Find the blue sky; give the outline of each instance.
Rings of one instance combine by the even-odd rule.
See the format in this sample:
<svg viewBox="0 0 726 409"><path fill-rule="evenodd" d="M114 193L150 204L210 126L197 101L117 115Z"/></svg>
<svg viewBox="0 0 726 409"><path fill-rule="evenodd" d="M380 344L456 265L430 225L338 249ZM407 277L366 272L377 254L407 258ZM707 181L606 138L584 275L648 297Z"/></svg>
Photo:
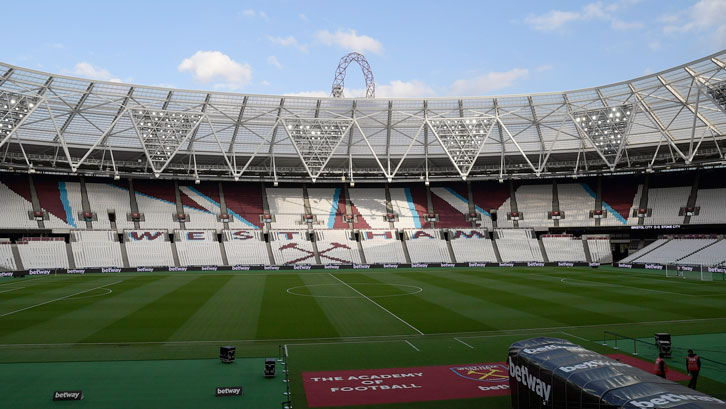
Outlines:
<svg viewBox="0 0 726 409"><path fill-rule="evenodd" d="M264 94L328 95L339 59L350 51L359 51L366 55L376 79L378 97L420 97L512 94L568 90L611 83L672 67L726 48L726 0L616 0L605 2L549 1L388 1L349 2L293 1L225 2L104 2L10 2L3 6L3 31L14 40L4 43L0 61L39 70L96 79L181 88ZM364 91L364 80L357 66L350 66L346 80L346 96L360 96Z"/></svg>

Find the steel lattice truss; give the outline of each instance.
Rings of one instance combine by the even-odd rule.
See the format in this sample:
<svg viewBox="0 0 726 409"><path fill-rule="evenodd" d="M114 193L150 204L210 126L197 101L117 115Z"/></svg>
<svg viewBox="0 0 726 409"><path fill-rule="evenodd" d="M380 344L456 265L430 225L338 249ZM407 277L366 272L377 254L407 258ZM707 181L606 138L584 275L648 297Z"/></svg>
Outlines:
<svg viewBox="0 0 726 409"><path fill-rule="evenodd" d="M343 177L362 181L441 180L456 177L472 179L585 174L664 167L726 164L726 50L680 66L629 81L581 90L515 96L415 99L361 99L272 96L178 90L79 79L0 64L0 168L79 172L91 175L146 174L162 177L259 180L338 181ZM606 122L619 113L621 121ZM601 119L589 126L592 116Z"/></svg>

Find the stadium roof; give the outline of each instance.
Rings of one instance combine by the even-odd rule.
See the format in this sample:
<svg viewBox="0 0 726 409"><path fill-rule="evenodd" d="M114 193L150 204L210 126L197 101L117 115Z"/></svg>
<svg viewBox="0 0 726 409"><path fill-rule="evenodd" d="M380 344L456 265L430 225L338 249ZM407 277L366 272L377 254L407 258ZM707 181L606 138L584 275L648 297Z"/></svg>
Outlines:
<svg viewBox="0 0 726 409"><path fill-rule="evenodd" d="M214 179L302 181L376 181L435 180L456 178L483 179L586 174L725 163L726 107L726 49L717 53L680 66L624 82L573 91L487 97L406 99L364 99L294 97L195 91L86 80L36 71L0 63L0 167L6 168L107 175L133 175Z"/></svg>

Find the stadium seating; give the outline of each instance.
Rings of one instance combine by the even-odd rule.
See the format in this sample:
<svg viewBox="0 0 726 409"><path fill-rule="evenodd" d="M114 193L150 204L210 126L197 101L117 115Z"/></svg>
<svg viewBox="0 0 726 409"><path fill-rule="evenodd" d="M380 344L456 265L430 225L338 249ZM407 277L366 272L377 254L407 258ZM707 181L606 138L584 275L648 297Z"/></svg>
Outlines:
<svg viewBox="0 0 726 409"><path fill-rule="evenodd" d="M398 228L426 228L430 227L430 223L426 221L425 216L427 212L426 194L424 189L414 187L396 188L391 187L389 190L393 212L398 218L394 225Z"/></svg>
<svg viewBox="0 0 726 409"><path fill-rule="evenodd" d="M286 230L282 231L270 231L270 243L276 264L280 265L303 264L316 264L316 260L312 242L308 239L306 230Z"/></svg>
<svg viewBox="0 0 726 409"><path fill-rule="evenodd" d="M176 247L180 266L204 266L223 265L220 247L217 240L216 231L212 230L178 230L174 233Z"/></svg>
<svg viewBox="0 0 726 409"><path fill-rule="evenodd" d="M18 269L13 255L12 249L12 245L9 239L0 239L0 271L13 271Z"/></svg>
<svg viewBox="0 0 726 409"><path fill-rule="evenodd" d="M635 176L630 176L626 177L603 177L601 181L602 209L606 215L600 222L600 226L621 226L629 223L633 208L637 209L640 199L641 177ZM637 217L633 220L637 225Z"/></svg>
<svg viewBox="0 0 726 409"><path fill-rule="evenodd" d="M314 218L313 228L320 229L347 228L347 224L343 223L342 215L345 215L345 203L343 199L341 204L342 188L308 188L307 192L312 214Z"/></svg>
<svg viewBox="0 0 726 409"><path fill-rule="evenodd" d="M353 226L356 228L363 228L367 227L373 229L386 229L390 228L390 223L384 219L387 213L386 206L386 197L384 188L351 188L348 190L350 197L351 204L358 210L358 222Z"/></svg>
<svg viewBox="0 0 726 409"><path fill-rule="evenodd" d="M324 230L320 231L316 231L316 242L321 263L324 264L342 264L361 263L361 259L357 243L352 236L353 232L349 230Z"/></svg>
<svg viewBox="0 0 726 409"><path fill-rule="evenodd" d="M500 256L503 262L518 262L537 261L542 262L544 259L539 246L539 242L535 237L533 231L528 229L498 229L495 231L496 239L496 243L499 250Z"/></svg>
<svg viewBox="0 0 726 409"><path fill-rule="evenodd" d="M547 257L550 262L564 261L571 262L585 262L587 260L582 241L579 239L575 239L569 235L543 235L541 238Z"/></svg>
<svg viewBox="0 0 726 409"><path fill-rule="evenodd" d="M274 215L274 220L271 224L271 229L306 229L306 225L302 221L305 213L303 192L302 188L267 188L266 192L270 214Z"/></svg>
<svg viewBox="0 0 726 409"><path fill-rule="evenodd" d="M449 229L449 237L456 261L459 262L498 262L494 249L492 240L488 239L488 234L486 230L476 229Z"/></svg>
<svg viewBox="0 0 726 409"><path fill-rule="evenodd" d="M627 225L637 225L639 220L638 216L632 216L638 211L640 204L641 198L643 194L644 185L637 185L637 189L635 194L633 197L631 207L628 213L627 221ZM612 223L612 221L609 222Z"/></svg>
<svg viewBox="0 0 726 409"><path fill-rule="evenodd" d="M480 215L481 221L479 224L484 227L492 228L493 224L491 220L491 210L497 210L498 216L498 226L507 225L512 226L511 222L507 222L507 214L510 210L509 197L510 197L509 184L494 182L477 182L472 184L472 193L476 212Z"/></svg>
<svg viewBox="0 0 726 409"><path fill-rule="evenodd" d="M175 266L171 245L169 241L165 230L125 230L124 235L125 245L128 257L130 267L138 267Z"/></svg>
<svg viewBox="0 0 726 409"><path fill-rule="evenodd" d="M613 260L611 245L608 237L587 237L587 243L590 254L591 262L607 263L611 263Z"/></svg>
<svg viewBox="0 0 726 409"><path fill-rule="evenodd" d="M684 259L702 249L715 243L717 239L713 238L707 239L660 239L641 250L637 253L628 257L628 262L669 264L674 263L681 263L681 259Z"/></svg>
<svg viewBox="0 0 726 409"><path fill-rule="evenodd" d="M669 187L667 188L653 188L648 190L648 208L652 209L652 217L646 217L644 223L649 225L668 224L681 224L683 221L683 215L678 216L681 208L686 206L690 195L691 187Z"/></svg>
<svg viewBox="0 0 726 409"><path fill-rule="evenodd" d="M433 263L451 262L451 257L449 253L447 242L442 238L440 230L428 229L406 229L405 234L406 244L409 254L412 263L422 262L423 263Z"/></svg>
<svg viewBox="0 0 726 409"><path fill-rule="evenodd" d="M367 263L406 263L406 257L401 243L397 238L396 231L390 230L360 230L361 244L365 257Z"/></svg>
<svg viewBox="0 0 726 409"><path fill-rule="evenodd" d="M79 268L110 267L124 267L121 250L116 231L102 230L79 230L71 232L71 244L75 266Z"/></svg>
<svg viewBox="0 0 726 409"><path fill-rule="evenodd" d="M93 229L111 229L112 225L109 216L109 212L115 213L115 223L117 231L121 232L125 229L133 229L134 225L128 216L132 212L130 204L130 197L128 189L128 185L124 182L120 183L100 183L85 181L86 189L91 211L96 213L97 219L92 222Z"/></svg>
<svg viewBox="0 0 726 409"><path fill-rule="evenodd" d="M679 263L684 264L691 264L709 266L717 266L726 264L726 240L721 239L713 243L686 257L679 260Z"/></svg>
<svg viewBox="0 0 726 409"><path fill-rule="evenodd" d="M467 221L467 215L469 211L466 195L462 195L452 187L431 187L430 189L434 213L440 217L436 223L436 228L448 228L471 227L471 222Z"/></svg>
<svg viewBox="0 0 726 409"><path fill-rule="evenodd" d="M265 241L260 230L225 230L223 233L223 243L228 261L232 265L269 265L270 261Z"/></svg>
<svg viewBox="0 0 726 409"><path fill-rule="evenodd" d="M698 214L691 217L690 224L703 224L726 223L726 188L715 188L713 189L699 189L697 195L696 206L700 208Z"/></svg>
<svg viewBox="0 0 726 409"><path fill-rule="evenodd" d="M549 227L554 226L553 220L548 219L548 214L552 209L552 185L548 184L530 185L520 185L515 192L518 210L523 216L523 220L519 221L519 227Z"/></svg>
<svg viewBox="0 0 726 409"><path fill-rule="evenodd" d="M563 227L572 226L595 226L594 219L590 218L590 212L595 209L596 193L592 190L590 186L584 183L566 183L557 185L560 211L564 213L564 218L559 220L559 226ZM565 260L569 262L574 260Z"/></svg>
<svg viewBox="0 0 726 409"><path fill-rule="evenodd" d="M160 181L135 180L134 185L135 195L139 211L145 218L140 223L141 228L153 230L156 229L164 229L168 231L172 231L181 228L180 224L173 218L177 214L176 197L173 183Z"/></svg>
<svg viewBox="0 0 726 409"><path fill-rule="evenodd" d="M184 224L186 229L199 229L201 230L213 228L218 232L222 230L224 226L223 222L219 220L219 216L222 212L220 206L220 200L218 184L214 183L203 183L192 185L179 185L180 196L184 211L187 216L187 219Z"/></svg>
<svg viewBox="0 0 726 409"><path fill-rule="evenodd" d="M27 178L24 179L26 187L21 183L18 184L20 189L20 194L10 187L13 184L5 178L2 179L4 183L0 183L0 207L2 210L0 213L0 226L7 229L38 229L38 222L32 218L33 207L30 198L29 186L27 188ZM21 189L26 188L24 193ZM18 178L13 179L19 182Z"/></svg>
<svg viewBox="0 0 726 409"><path fill-rule="evenodd" d="M30 237L17 240L17 246L24 269L64 268L69 268L66 243L63 238L57 237Z"/></svg>
<svg viewBox="0 0 726 409"><path fill-rule="evenodd" d="M43 176L34 178L34 182L40 205L48 214L48 219L44 221L45 227L62 229L81 228L85 228L85 223L79 219L79 213L82 214L80 183L76 182L69 182L63 179L52 176Z"/></svg>
<svg viewBox="0 0 726 409"><path fill-rule="evenodd" d="M263 227L259 216L263 214L263 203L261 189L259 184L241 183L223 183L222 187L225 197L225 201L228 213L231 217L229 225L230 229L247 229L251 228L255 229Z"/></svg>

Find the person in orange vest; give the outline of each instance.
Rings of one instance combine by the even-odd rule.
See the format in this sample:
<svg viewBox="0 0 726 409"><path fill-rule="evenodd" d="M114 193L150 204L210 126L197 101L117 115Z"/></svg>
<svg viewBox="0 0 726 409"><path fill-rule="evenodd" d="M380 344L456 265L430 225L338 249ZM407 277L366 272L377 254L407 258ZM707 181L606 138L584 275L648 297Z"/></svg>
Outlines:
<svg viewBox="0 0 726 409"><path fill-rule="evenodd" d="M698 376L700 371L701 365L701 361L699 356L691 349L689 349L688 354L686 358L687 370L691 377L691 378L688 384L688 387L695 390Z"/></svg>
<svg viewBox="0 0 726 409"><path fill-rule="evenodd" d="M667 370L666 364L663 358L664 358L664 354L663 353L659 353L659 357L656 359L655 364L655 374L665 379Z"/></svg>

